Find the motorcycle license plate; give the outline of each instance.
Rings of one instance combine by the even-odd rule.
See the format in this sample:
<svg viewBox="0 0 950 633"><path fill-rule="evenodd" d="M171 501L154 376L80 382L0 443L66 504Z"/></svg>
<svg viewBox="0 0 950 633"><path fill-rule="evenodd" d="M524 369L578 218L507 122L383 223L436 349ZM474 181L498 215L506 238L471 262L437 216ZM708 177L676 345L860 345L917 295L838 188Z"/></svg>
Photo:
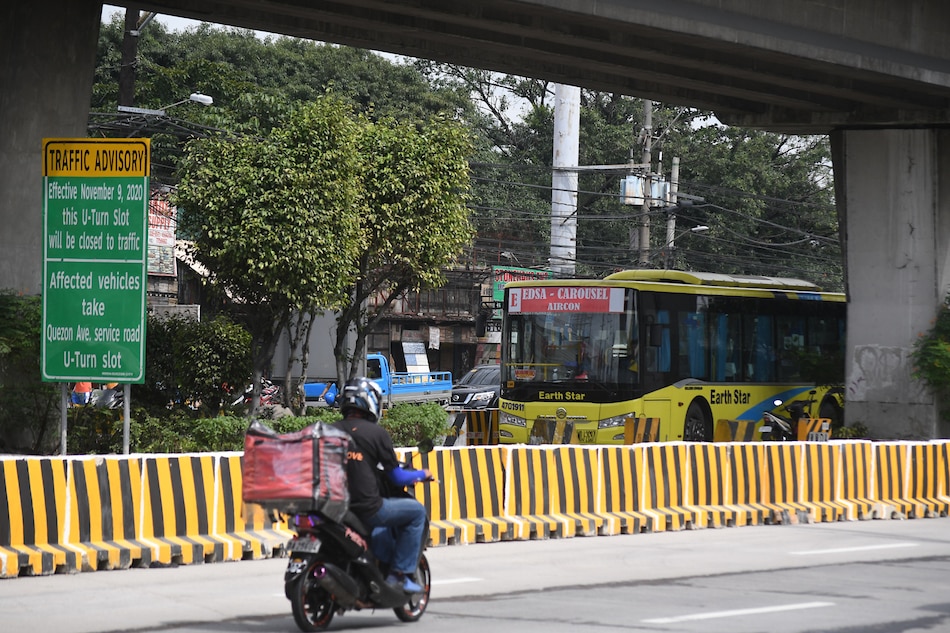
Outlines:
<svg viewBox="0 0 950 633"><path fill-rule="evenodd" d="M288 544L288 549L290 552L313 553L319 552L321 545L321 540L314 538L292 538Z"/></svg>

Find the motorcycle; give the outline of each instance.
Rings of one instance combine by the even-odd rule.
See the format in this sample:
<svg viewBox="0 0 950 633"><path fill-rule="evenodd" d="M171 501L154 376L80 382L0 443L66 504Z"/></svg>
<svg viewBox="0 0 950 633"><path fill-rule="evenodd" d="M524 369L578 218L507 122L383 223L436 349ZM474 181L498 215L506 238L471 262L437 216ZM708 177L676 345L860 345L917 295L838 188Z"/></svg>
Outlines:
<svg viewBox="0 0 950 633"><path fill-rule="evenodd" d="M413 578L422 588L421 592L410 594L385 582L389 571L387 562L378 559L371 545L386 542L388 528L367 529L352 512L347 512L341 523L316 512L293 514L291 526L297 534L288 544L289 561L285 573L285 595L290 601L295 622L303 632L325 630L335 615L351 610L391 608L401 621L414 622L421 618L428 606L431 583L431 572L425 553L429 524L427 516L418 566ZM410 493L403 488L399 493L409 497Z"/></svg>
<svg viewBox="0 0 950 633"><path fill-rule="evenodd" d="M763 424L760 428L763 441L794 441L798 439L798 424L800 420L811 418L811 406L816 400L814 399L815 391L810 391L810 399L788 402L783 408L787 412L787 416L771 411L764 411L763 416ZM773 404L777 407L783 406L783 400L775 400Z"/></svg>
<svg viewBox="0 0 950 633"><path fill-rule="evenodd" d="M119 409L123 407L124 403L124 388L120 386L115 386L110 388L100 389L93 390L89 404L98 408L113 409Z"/></svg>
<svg viewBox="0 0 950 633"><path fill-rule="evenodd" d="M280 404L280 386L275 384L267 378L261 378L261 385L260 406L270 406ZM239 406L250 403L253 397L253 385L248 385L242 394L241 394L231 402L231 406Z"/></svg>

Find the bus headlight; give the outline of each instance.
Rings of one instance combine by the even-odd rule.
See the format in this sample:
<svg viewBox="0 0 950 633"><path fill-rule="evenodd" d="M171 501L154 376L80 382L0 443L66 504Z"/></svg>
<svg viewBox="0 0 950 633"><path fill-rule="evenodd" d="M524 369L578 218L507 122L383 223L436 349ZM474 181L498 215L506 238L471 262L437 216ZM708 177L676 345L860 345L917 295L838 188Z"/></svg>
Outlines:
<svg viewBox="0 0 950 633"><path fill-rule="evenodd" d="M604 419L598 422L598 428L603 429L624 426L626 418L635 417L634 412L625 414Z"/></svg>
<svg viewBox="0 0 950 633"><path fill-rule="evenodd" d="M503 411L499 416L499 424L518 426L526 428L527 424L526 419Z"/></svg>

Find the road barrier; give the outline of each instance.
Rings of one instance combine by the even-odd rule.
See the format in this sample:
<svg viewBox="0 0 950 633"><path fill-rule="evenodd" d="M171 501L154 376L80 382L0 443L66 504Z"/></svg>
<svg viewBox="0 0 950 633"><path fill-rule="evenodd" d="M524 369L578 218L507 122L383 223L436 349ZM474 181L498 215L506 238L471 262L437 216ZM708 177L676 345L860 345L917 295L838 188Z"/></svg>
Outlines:
<svg viewBox="0 0 950 633"><path fill-rule="evenodd" d="M638 417L640 418L627 417L624 421L624 444L642 443L647 442L656 442L658 437L660 422L659 418L650 418Z"/></svg>
<svg viewBox="0 0 950 633"><path fill-rule="evenodd" d="M763 424L763 420L733 420L721 419L716 422L714 433L714 442L752 442L760 437L760 430Z"/></svg>
<svg viewBox="0 0 950 633"><path fill-rule="evenodd" d="M431 517L430 542L435 546L514 540L560 538L786 523L876 519L946 517L950 511L950 441L881 442L833 440L829 442L636 443L622 446L530 445L440 447L427 454L398 449L418 467L430 468L438 482L415 487L416 497L427 506ZM0 458L0 577L93 571L162 565L207 563L282 555L290 533L284 519L268 515L258 506L242 504L241 453L209 454Z"/></svg>

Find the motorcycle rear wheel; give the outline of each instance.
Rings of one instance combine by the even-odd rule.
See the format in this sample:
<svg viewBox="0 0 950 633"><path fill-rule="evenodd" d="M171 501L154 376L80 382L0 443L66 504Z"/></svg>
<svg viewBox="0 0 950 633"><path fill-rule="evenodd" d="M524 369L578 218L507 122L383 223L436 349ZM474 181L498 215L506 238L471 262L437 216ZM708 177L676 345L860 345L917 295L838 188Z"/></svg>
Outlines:
<svg viewBox="0 0 950 633"><path fill-rule="evenodd" d="M402 622L414 622L420 619L426 610L429 600L431 585L431 572L427 559L423 553L420 559L415 579L423 588L421 592L410 595L408 600L403 606L393 609L396 615Z"/></svg>
<svg viewBox="0 0 950 633"><path fill-rule="evenodd" d="M326 629L332 620L335 612L335 604L330 594L316 582L314 575L315 561L308 567L306 571L293 580L288 592L291 603L294 620L300 630L308 633Z"/></svg>

